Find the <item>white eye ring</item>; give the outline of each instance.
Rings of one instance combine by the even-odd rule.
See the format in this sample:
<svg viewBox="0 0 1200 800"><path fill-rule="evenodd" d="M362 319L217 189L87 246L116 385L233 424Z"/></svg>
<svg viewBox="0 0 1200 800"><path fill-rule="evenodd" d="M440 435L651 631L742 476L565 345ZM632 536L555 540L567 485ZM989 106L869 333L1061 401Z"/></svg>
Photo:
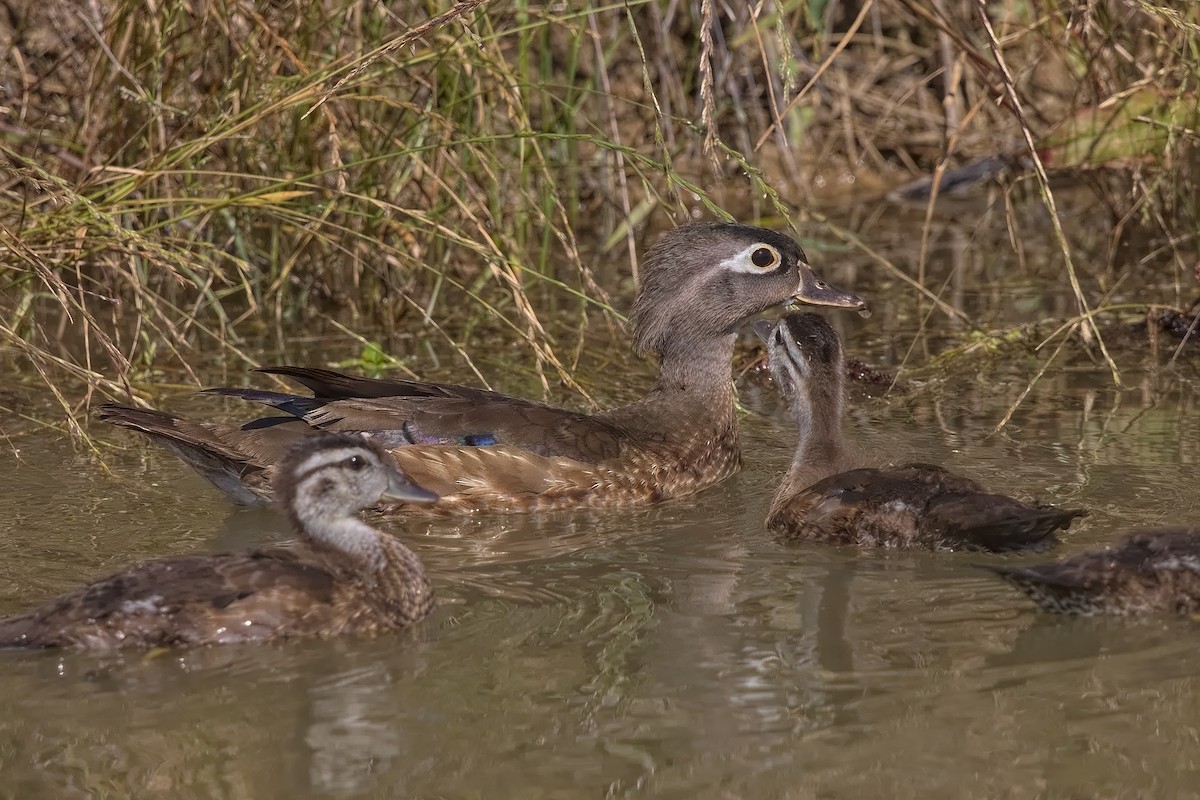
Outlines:
<svg viewBox="0 0 1200 800"><path fill-rule="evenodd" d="M734 272L759 274L772 271L778 268L782 262L782 256L776 248L768 244L760 242L721 262L721 266Z"/></svg>
<svg viewBox="0 0 1200 800"><path fill-rule="evenodd" d="M780 261L780 256L777 250L769 245L763 244L755 246L749 253L749 259L752 265L756 268L765 271L773 269L779 265Z"/></svg>

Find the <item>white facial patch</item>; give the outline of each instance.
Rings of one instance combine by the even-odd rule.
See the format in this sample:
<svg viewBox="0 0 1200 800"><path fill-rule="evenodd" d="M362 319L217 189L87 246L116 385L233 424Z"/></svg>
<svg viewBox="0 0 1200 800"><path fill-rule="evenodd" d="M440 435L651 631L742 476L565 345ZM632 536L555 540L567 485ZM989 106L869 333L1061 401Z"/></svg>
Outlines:
<svg viewBox="0 0 1200 800"><path fill-rule="evenodd" d="M763 274L779 268L782 262L782 256L775 247L761 242L753 244L736 254L719 262L720 267L732 272L754 274ZM773 255L772 262L764 266L758 266L753 259L754 254L760 250L764 250Z"/></svg>

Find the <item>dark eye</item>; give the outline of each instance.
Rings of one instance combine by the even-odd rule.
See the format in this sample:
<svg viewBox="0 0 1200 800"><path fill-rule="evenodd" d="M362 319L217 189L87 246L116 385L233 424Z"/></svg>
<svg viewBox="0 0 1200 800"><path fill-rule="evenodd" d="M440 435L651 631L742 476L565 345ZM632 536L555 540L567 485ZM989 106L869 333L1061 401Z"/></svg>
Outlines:
<svg viewBox="0 0 1200 800"><path fill-rule="evenodd" d="M360 456L356 455L346 459L345 464L349 469L356 471L363 469L366 465L366 460Z"/></svg>
<svg viewBox="0 0 1200 800"><path fill-rule="evenodd" d="M756 267L763 268L767 268L775 265L777 258L775 251L770 248L765 247L761 247L754 250L751 255L751 261Z"/></svg>

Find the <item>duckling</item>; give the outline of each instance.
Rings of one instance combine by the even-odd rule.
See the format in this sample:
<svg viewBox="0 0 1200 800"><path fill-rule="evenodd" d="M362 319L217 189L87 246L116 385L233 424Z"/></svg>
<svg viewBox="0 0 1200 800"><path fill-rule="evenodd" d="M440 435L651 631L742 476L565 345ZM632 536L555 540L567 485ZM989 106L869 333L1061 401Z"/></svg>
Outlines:
<svg viewBox="0 0 1200 800"><path fill-rule="evenodd" d="M406 473L441 497L430 509L441 513L520 512L575 507L641 505L690 495L729 477L740 467L740 448L731 388L731 365L738 326L751 317L790 300L866 310L863 299L830 286L815 275L799 245L789 237L766 229L728 223L693 223L664 234L646 256L639 293L632 312L635 348L658 356L659 380L643 399L594 415L469 387L415 381L359 378L323 369L285 366L262 370L295 381L312 392L312 396L242 388L208 390L262 404L281 412L240 426L187 420L162 412L116 405L102 406L98 417L144 434L175 453L238 504L261 505L270 499L270 473L286 445L319 429L367 433L388 448Z"/></svg>
<svg viewBox="0 0 1200 800"><path fill-rule="evenodd" d="M1200 527L1167 527L1136 532L1117 545L1105 549L1090 551L1049 563L1022 567L979 565L999 575L1025 593L1044 611L1085 616L1108 615L1127 615L1151 612L1194 614L1200 612Z"/></svg>
<svg viewBox="0 0 1200 800"><path fill-rule="evenodd" d="M279 639L380 633L396 630L426 617L433 608L433 592L419 558L403 544L355 517L355 512L384 500L432 504L437 496L414 484L379 445L359 436L323 433L306 437L286 454L274 479L277 501L302 539L298 546L168 558L145 562L61 596L32 611L0 621L0 647L70 647L101 650L257 642Z"/></svg>
<svg viewBox="0 0 1200 800"><path fill-rule="evenodd" d="M933 464L915 463L883 468L864 467L843 441L841 424L844 372L842 347L836 332L822 317L811 313L790 313L775 323L759 320L754 329L768 345L770 369L799 427L800 437L792 463L770 507L767 528L792 538L863 547L1004 550L1044 547L1055 542L1054 531L1068 526L1086 511L1027 504L1007 496L989 493L979 484Z"/></svg>

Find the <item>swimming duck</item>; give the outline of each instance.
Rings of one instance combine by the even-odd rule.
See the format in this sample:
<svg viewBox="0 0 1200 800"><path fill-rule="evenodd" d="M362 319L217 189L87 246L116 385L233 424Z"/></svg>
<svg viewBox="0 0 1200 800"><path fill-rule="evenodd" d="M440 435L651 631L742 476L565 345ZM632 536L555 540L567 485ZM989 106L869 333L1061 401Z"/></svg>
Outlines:
<svg viewBox="0 0 1200 800"><path fill-rule="evenodd" d="M418 556L396 539L372 528L354 514L384 499L414 503L434 503L436 496L411 482L382 447L360 436L321 433L305 437L284 456L274 477L278 503L302 539L298 546L168 558L145 562L61 596L32 611L0 621L0 647L71 647L99 650L255 642L278 639L380 633L396 630L426 617L433 608L433 592Z"/></svg>
<svg viewBox="0 0 1200 800"><path fill-rule="evenodd" d="M318 429L367 433L391 452L405 473L441 497L430 509L442 512L509 511L649 503L691 494L725 479L740 467L740 454L731 387L731 364L737 328L751 316L791 300L866 310L865 302L816 278L800 246L790 238L769 230L730 223L686 224L662 236L646 256L640 290L632 312L635 347L658 356L660 376L648 395L635 403L598 414L587 414L475 388L413 381L359 378L323 369L285 366L261 370L289 378L311 390L313 397L231 387L209 391L266 404L287 415L258 419L241 426L194 422L161 412L114 405L102 406L98 417L145 434L173 451L236 502L257 505L269 499L270 474L284 447Z"/></svg>
<svg viewBox="0 0 1200 800"><path fill-rule="evenodd" d="M1021 567L979 565L996 573L1025 593L1044 611L1087 616L1104 615L1125 615L1152 612L1195 614L1200 612L1200 527L1170 527L1138 531L1113 547L1087 552L1050 563Z"/></svg>
<svg viewBox="0 0 1200 800"><path fill-rule="evenodd" d="M841 428L844 370L841 343L835 331L822 317L811 313L791 313L774 323L763 320L755 324L755 330L768 346L770 371L786 400L801 432L793 461L771 505L767 522L768 528L791 538L863 547L1010 550L1045 546L1054 542L1054 531L1065 527L1086 511L1027 504L1007 496L989 493L977 483L933 464L915 463L883 468L865 468L844 442Z"/></svg>

